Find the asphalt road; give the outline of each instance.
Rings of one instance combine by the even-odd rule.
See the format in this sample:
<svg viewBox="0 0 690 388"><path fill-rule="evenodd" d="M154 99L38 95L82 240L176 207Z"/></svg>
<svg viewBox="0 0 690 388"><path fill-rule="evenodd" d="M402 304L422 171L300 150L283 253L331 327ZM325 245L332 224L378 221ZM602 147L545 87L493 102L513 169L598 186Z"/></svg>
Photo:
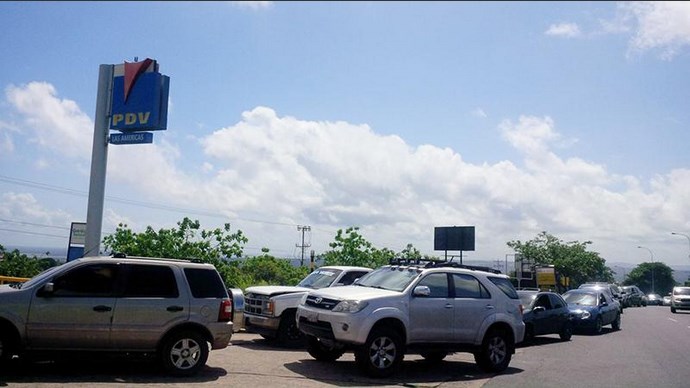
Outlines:
<svg viewBox="0 0 690 388"><path fill-rule="evenodd" d="M246 333L234 334L230 348L211 352L207 365L197 377L181 379L169 377L151 360L125 357L105 358L86 357L14 363L0 371L0 387L54 387L68 384L72 387L117 387L138 385L155 386L295 387L372 386L441 387L589 387L690 387L690 313L671 314L668 307L626 308L622 321L622 330L614 332L608 327L602 335L575 334L570 342L561 342L556 335L539 337L533 346L519 346L507 371L501 375L484 374L476 367L471 354L455 354L436 364L431 364L414 355L407 356L399 373L389 379L370 379L357 372L352 354L346 354L335 363L326 364L315 361L304 351L276 348L258 336Z"/></svg>

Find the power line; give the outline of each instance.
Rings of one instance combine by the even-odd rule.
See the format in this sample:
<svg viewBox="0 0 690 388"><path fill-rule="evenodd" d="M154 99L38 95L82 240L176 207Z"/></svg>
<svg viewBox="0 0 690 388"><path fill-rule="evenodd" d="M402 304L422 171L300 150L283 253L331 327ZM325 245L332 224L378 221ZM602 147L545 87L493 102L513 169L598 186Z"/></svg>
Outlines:
<svg viewBox="0 0 690 388"><path fill-rule="evenodd" d="M217 212L213 212L196 209L191 209L162 204L134 200L112 196L104 197L109 201L119 203L172 212L185 213L223 219L228 220L229 218L218 214ZM0 181L2 181L14 184L71 195L83 197L89 196L86 192L76 190L37 182L0 175ZM238 217L233 220L266 224L288 226L297 226L299 225L288 223Z"/></svg>
<svg viewBox="0 0 690 388"><path fill-rule="evenodd" d="M34 223L23 221L17 221L4 219L0 218L0 221L10 223L25 225L36 226L66 230L72 230L68 227L67 227L51 225L44 224Z"/></svg>
<svg viewBox="0 0 690 388"><path fill-rule="evenodd" d="M5 231L19 233L34 235L49 237L64 239L68 237L69 236L61 236L43 233L34 232L12 229L0 228L0 231Z"/></svg>

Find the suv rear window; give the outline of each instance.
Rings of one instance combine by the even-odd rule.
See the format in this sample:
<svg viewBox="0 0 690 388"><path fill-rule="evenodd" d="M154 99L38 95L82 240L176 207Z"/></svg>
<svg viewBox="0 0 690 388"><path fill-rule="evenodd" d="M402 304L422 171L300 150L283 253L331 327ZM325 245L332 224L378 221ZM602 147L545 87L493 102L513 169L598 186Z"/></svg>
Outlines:
<svg viewBox="0 0 690 388"><path fill-rule="evenodd" d="M133 264L128 266L125 289L124 290L124 297L140 297L177 298L179 294L174 274L171 268L165 266L143 265Z"/></svg>
<svg viewBox="0 0 690 388"><path fill-rule="evenodd" d="M487 277L493 283L504 293L511 299L520 299L515 289L510 280L506 278L496 277Z"/></svg>
<svg viewBox="0 0 690 388"><path fill-rule="evenodd" d="M185 268L184 271L186 275L192 294L194 298L227 298L228 296L227 291L218 273L214 269L192 268Z"/></svg>

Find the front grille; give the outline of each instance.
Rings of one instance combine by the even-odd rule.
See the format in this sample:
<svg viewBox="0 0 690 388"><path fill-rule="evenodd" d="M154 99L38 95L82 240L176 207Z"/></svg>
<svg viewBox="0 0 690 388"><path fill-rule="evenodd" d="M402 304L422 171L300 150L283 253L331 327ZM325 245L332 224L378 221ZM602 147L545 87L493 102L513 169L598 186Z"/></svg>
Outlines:
<svg viewBox="0 0 690 388"><path fill-rule="evenodd" d="M339 300L325 298L309 295L306 300L306 305L321 309L332 310L339 302Z"/></svg>
<svg viewBox="0 0 690 388"><path fill-rule="evenodd" d="M320 338L335 339L333 332L332 327L330 323L321 321L315 322L311 322L307 320L303 317L300 317L299 322L299 326L300 330L307 334Z"/></svg>
<svg viewBox="0 0 690 388"><path fill-rule="evenodd" d="M245 304L244 309L245 313L261 315L265 308L269 298L267 295L257 295L252 293L245 295Z"/></svg>

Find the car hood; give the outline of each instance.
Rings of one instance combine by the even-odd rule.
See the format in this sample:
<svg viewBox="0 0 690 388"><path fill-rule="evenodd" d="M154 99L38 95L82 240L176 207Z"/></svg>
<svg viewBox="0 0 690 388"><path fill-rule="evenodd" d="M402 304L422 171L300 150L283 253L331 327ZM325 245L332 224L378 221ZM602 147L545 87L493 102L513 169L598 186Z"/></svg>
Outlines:
<svg viewBox="0 0 690 388"><path fill-rule="evenodd" d="M274 296L277 295L293 293L311 291L311 288L292 286L252 286L254 287L249 287L245 290L245 294L253 293L254 294Z"/></svg>
<svg viewBox="0 0 690 388"><path fill-rule="evenodd" d="M580 311L587 311L591 312L600 310L598 306L581 305L575 304L568 304L568 308L571 312Z"/></svg>

